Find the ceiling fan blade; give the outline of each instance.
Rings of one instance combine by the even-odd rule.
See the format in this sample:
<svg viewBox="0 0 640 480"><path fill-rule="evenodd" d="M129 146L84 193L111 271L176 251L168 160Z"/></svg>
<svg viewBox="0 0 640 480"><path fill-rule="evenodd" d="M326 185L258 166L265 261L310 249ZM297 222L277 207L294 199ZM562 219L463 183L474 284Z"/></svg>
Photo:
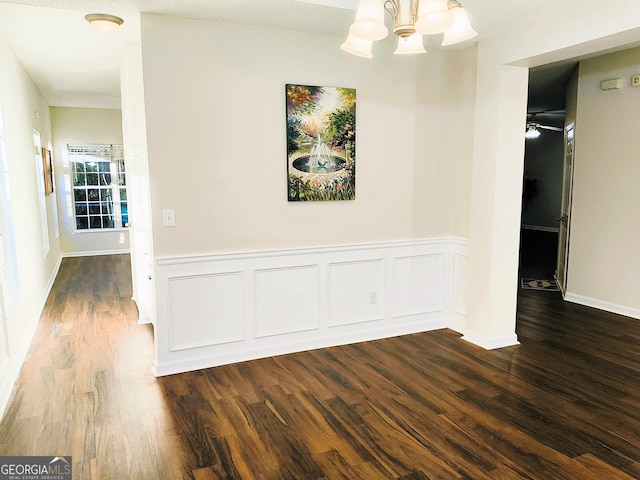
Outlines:
<svg viewBox="0 0 640 480"><path fill-rule="evenodd" d="M565 130L564 129L560 127L551 126L543 125L538 124L537 126L538 128L548 130L561 132Z"/></svg>

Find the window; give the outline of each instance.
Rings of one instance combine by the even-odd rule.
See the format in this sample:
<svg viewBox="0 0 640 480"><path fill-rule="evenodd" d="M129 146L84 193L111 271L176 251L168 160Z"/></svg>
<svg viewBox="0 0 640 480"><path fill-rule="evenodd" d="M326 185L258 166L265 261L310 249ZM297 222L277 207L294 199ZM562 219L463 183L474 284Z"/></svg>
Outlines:
<svg viewBox="0 0 640 480"><path fill-rule="evenodd" d="M128 213L123 145L68 145L69 160L71 165L74 211L77 231L113 229L119 229L128 226Z"/></svg>

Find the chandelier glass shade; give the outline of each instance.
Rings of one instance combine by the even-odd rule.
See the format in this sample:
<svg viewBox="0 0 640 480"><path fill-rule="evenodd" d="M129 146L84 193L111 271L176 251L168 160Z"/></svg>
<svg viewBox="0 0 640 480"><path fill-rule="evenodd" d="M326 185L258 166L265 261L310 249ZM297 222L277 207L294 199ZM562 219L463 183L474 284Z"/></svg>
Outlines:
<svg viewBox="0 0 640 480"><path fill-rule="evenodd" d="M341 46L342 49L347 52L364 58L372 58L372 41L368 40L363 40L357 37L352 34L350 34L345 42Z"/></svg>
<svg viewBox="0 0 640 480"><path fill-rule="evenodd" d="M417 32L424 34L435 34L443 32L453 24L454 17L449 12L446 0L420 0L417 4L417 15L415 19L415 28Z"/></svg>
<svg viewBox="0 0 640 480"><path fill-rule="evenodd" d="M350 26L348 39L341 45L342 49L350 53L367 58L372 58L371 46L373 41L381 40L388 35L388 29L385 23L385 11L389 13L393 20L393 33L398 36L398 46L394 54L407 54L426 53L422 36L444 33L443 46L452 45L472 38L478 34L471 26L467 13L458 0L360 0L354 23Z"/></svg>
<svg viewBox="0 0 640 480"><path fill-rule="evenodd" d="M453 24L448 29L444 31L444 38L441 45L446 46L451 45L465 41L475 37L478 33L472 28L466 11L458 1L450 2L449 3L449 10L454 19Z"/></svg>
<svg viewBox="0 0 640 480"><path fill-rule="evenodd" d="M358 7L355 21L350 27L349 33L362 40L375 41L380 40L386 37L388 33L388 29L385 25L384 20L385 11L384 2L379 0L361 0Z"/></svg>
<svg viewBox="0 0 640 480"><path fill-rule="evenodd" d="M398 37L398 45L393 54L411 54L426 53L423 42L422 35L417 32L409 36L403 37Z"/></svg>

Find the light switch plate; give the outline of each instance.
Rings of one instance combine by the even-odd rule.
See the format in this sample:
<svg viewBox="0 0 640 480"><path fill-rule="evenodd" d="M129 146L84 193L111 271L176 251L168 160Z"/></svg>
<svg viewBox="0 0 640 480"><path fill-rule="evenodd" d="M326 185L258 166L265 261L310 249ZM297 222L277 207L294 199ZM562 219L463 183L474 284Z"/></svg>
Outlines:
<svg viewBox="0 0 640 480"><path fill-rule="evenodd" d="M174 210L172 209L164 209L163 212L163 226L166 227L171 227L175 226L175 217Z"/></svg>
<svg viewBox="0 0 640 480"><path fill-rule="evenodd" d="M636 74L631 77L631 85L634 87L640 87L640 74Z"/></svg>

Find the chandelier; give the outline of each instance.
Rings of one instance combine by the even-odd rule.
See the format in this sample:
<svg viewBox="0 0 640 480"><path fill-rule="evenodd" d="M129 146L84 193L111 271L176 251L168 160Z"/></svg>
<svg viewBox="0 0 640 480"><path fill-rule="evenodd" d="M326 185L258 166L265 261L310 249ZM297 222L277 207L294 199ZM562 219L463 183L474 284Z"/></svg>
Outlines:
<svg viewBox="0 0 640 480"><path fill-rule="evenodd" d="M472 38L478 34L471 26L467 13L458 0L360 0L354 23L350 26L348 38L340 47L349 53L366 58L372 58L371 46L373 41L381 40L387 36L388 30L384 21L385 11L391 15L394 22L393 33L398 36L398 45L394 54L409 54L426 53L422 36L436 34L444 32L443 46L452 45Z"/></svg>

